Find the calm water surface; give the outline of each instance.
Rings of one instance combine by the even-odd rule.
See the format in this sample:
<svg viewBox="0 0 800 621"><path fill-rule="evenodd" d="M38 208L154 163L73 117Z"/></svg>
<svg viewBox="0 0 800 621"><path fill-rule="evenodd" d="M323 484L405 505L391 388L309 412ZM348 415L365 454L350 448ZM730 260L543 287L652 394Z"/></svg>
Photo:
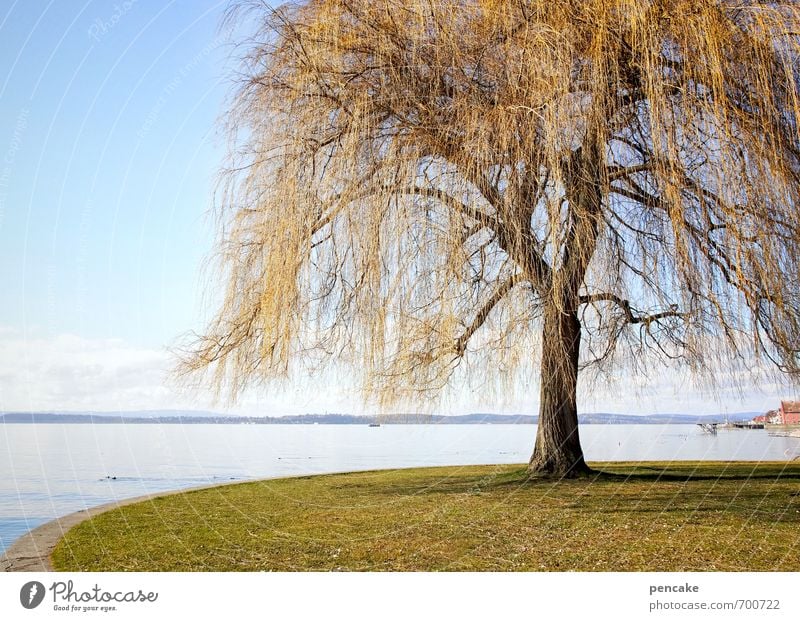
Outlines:
<svg viewBox="0 0 800 621"><path fill-rule="evenodd" d="M155 492L236 480L343 471L424 466L508 463L526 463L532 449L536 428L528 425L385 425L378 428L352 425L112 425L0 424L0 553L26 531L50 519L107 502ZM762 430L721 430L716 436L706 435L695 425L583 425L580 432L587 460L783 460L800 456L800 438L774 437Z"/></svg>

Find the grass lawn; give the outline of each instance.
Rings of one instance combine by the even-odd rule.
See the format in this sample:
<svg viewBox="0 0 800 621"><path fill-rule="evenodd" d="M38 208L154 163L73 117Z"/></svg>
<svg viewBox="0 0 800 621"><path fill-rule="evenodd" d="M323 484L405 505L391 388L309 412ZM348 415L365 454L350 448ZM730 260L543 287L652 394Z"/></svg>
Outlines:
<svg viewBox="0 0 800 621"><path fill-rule="evenodd" d="M523 466L479 466L383 471L251 482L173 495L120 508L87 520L67 533L52 554L53 565L60 570L151 571L369 570L618 571L800 571L800 463L593 463L603 473L591 478L559 482L526 480Z"/></svg>

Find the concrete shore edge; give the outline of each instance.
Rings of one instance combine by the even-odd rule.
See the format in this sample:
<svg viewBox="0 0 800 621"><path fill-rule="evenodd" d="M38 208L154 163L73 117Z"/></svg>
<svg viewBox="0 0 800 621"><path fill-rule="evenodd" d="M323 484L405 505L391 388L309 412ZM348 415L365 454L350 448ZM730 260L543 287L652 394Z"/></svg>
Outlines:
<svg viewBox="0 0 800 621"><path fill-rule="evenodd" d="M149 494L115 501L75 512L49 521L28 532L13 543L0 558L0 572L54 572L50 557L59 540L73 527L99 514L132 504L189 492L247 483L291 477L269 477L264 479L229 480L225 482Z"/></svg>

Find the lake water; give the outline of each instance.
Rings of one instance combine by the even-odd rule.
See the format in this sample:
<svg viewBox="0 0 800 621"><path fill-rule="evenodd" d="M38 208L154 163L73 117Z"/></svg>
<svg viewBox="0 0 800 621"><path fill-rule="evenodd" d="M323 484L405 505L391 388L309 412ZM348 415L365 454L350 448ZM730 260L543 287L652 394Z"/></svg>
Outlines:
<svg viewBox="0 0 800 621"><path fill-rule="evenodd" d="M25 532L50 519L107 502L149 493L237 480L356 470L402 468L420 466L515 463L528 462L537 429L530 425L386 425L375 428L352 425L114 425L0 424L0 553ZM772 437L764 430L722 430L715 436L705 434L695 425L583 425L580 433L587 460L784 460L800 456L800 438Z"/></svg>

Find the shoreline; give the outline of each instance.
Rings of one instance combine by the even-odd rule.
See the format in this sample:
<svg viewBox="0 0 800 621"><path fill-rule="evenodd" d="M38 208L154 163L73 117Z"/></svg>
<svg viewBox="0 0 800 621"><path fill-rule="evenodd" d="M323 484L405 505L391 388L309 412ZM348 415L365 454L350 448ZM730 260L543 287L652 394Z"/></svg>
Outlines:
<svg viewBox="0 0 800 621"><path fill-rule="evenodd" d="M300 478L315 476L337 475L377 471L373 468L364 470L327 472L236 480L152 493L105 503L55 518L29 531L15 540L0 557L0 573L9 572L56 572L50 561L50 556L58 543L70 529L97 515L122 507L159 498L190 492L271 480ZM386 470L416 469L415 465L408 468L391 468Z"/></svg>
<svg viewBox="0 0 800 621"><path fill-rule="evenodd" d="M64 535L73 527L99 514L132 504L188 492L204 490L247 483L293 477L268 477L266 478L237 480L153 493L105 503L55 518L29 531L14 541L11 545L0 557L0 572L54 572L50 559L53 550Z"/></svg>

